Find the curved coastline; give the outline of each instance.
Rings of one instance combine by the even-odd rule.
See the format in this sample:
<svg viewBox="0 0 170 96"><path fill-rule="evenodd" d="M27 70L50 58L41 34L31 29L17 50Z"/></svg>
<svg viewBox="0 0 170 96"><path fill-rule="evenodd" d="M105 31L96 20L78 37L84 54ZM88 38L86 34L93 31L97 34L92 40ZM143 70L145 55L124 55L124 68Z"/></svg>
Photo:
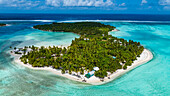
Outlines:
<svg viewBox="0 0 170 96"><path fill-rule="evenodd" d="M144 50L140 56L141 57L136 58L138 59L133 62L131 66L128 66L126 70L120 69L115 72L111 74L109 74L110 79L107 77L104 78L103 80L104 80L103 82L98 78L94 76L88 79L85 80L87 81L83 83L86 83L94 85L99 85L107 83L117 78L133 69L137 67L138 66L139 66L148 62L153 58L153 54L148 49L144 49ZM79 78L75 76L71 75L67 73L63 74L62 75L61 70L57 70L52 68L53 67L40 67L42 68L36 67L32 67L32 65L26 64L25 64L22 62L21 62L19 58L20 58L20 56L13 54L10 55L14 56L14 63L16 63L28 68L35 70L42 70L52 72L54 74L70 79L75 81L82 82L83 78Z"/></svg>
<svg viewBox="0 0 170 96"><path fill-rule="evenodd" d="M108 76L101 80L100 78L93 76L90 78L89 79L85 78L84 79L84 75L79 75L82 77L78 77L73 74L70 75L69 73L62 74L61 70L54 69L51 67L32 67L32 65L28 64L24 64L24 63L20 61L20 57L23 55L18 55L11 53L12 56L14 56L14 63L16 63L22 66L26 67L30 69L37 70L42 70L52 72L54 74L70 79L74 81L76 81L90 84L95 85L99 85L107 83L114 80L115 79L126 73L140 65L141 65L149 61L153 58L153 54L147 49L143 49L145 50L141 53L140 57L137 57L137 60L134 61L131 66L127 66L127 69L126 70L122 69L115 70L117 71L113 73L112 74L108 72ZM119 30L115 28L115 29L107 33L110 34L110 32L112 32L119 31ZM83 81L85 80L86 82ZM66 45L65 47L67 47Z"/></svg>

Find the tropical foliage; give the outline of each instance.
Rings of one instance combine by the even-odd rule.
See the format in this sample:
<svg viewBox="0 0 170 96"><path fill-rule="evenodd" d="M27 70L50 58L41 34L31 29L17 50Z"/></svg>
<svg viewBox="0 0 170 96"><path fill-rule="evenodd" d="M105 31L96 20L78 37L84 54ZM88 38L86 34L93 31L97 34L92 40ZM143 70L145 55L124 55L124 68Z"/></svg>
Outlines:
<svg viewBox="0 0 170 96"><path fill-rule="evenodd" d="M0 26L6 26L6 24L0 23Z"/></svg>
<svg viewBox="0 0 170 96"><path fill-rule="evenodd" d="M143 51L145 47L141 46L139 42L135 42L131 40L128 41L126 40L108 35L108 31L110 31L116 28L109 25L105 25L100 23L90 22L81 22L77 23L55 23L47 25L38 25L33 27L37 29L49 31L49 30L56 31L73 32L81 35L80 38L75 38L75 40L72 40L72 44L67 48L60 48L56 46L51 46L47 47L41 46L40 48L33 46L25 47L23 50L27 51L29 48L33 50L32 51L26 52L21 56L20 60L26 64L28 63L32 65L34 67L38 67L51 66L56 69L61 69L63 74L67 71L71 75L73 71L79 73L84 74L84 70L91 71L93 70L93 67L99 67L100 70L95 72L95 76L102 78L106 77L108 72L114 73L117 69L125 69L133 63L133 61L137 59ZM117 58L113 58L113 56L115 57Z"/></svg>
<svg viewBox="0 0 170 96"><path fill-rule="evenodd" d="M115 28L115 27L109 25L105 25L97 22L79 22L75 23L55 23L51 24L39 25L33 27L36 29L47 31L58 32L56 31L62 32L60 31L68 32L72 32L76 33L80 35L99 35L106 34L107 36L107 33Z"/></svg>

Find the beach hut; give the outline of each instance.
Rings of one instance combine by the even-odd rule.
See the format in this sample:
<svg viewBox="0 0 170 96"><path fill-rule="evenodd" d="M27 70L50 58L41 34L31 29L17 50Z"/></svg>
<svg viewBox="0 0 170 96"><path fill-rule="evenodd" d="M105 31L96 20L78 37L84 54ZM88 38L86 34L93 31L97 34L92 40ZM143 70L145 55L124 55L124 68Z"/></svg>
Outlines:
<svg viewBox="0 0 170 96"><path fill-rule="evenodd" d="M85 76L86 78L90 78L92 76L90 74L86 74Z"/></svg>
<svg viewBox="0 0 170 96"><path fill-rule="evenodd" d="M92 71L91 71L87 74L84 76L87 78L89 78L93 76L95 72L94 70Z"/></svg>
<svg viewBox="0 0 170 96"><path fill-rule="evenodd" d="M55 57L56 57L56 54L53 54L50 56Z"/></svg>
<svg viewBox="0 0 170 96"><path fill-rule="evenodd" d="M92 77L94 75L95 71L93 71L95 70L91 71L87 74L90 74Z"/></svg>
<svg viewBox="0 0 170 96"><path fill-rule="evenodd" d="M89 40L89 38L84 38L84 40Z"/></svg>
<svg viewBox="0 0 170 96"><path fill-rule="evenodd" d="M31 48L27 48L27 52L29 52L33 51Z"/></svg>
<svg viewBox="0 0 170 96"><path fill-rule="evenodd" d="M19 52L21 50L17 49L15 50L13 51L15 52Z"/></svg>
<svg viewBox="0 0 170 96"><path fill-rule="evenodd" d="M60 56L63 56L63 54L60 54Z"/></svg>
<svg viewBox="0 0 170 96"><path fill-rule="evenodd" d="M89 78L93 76L96 70L97 72L99 69L99 67L94 67L92 71L90 71L87 75L86 73L85 77Z"/></svg>
<svg viewBox="0 0 170 96"><path fill-rule="evenodd" d="M114 57L113 55L113 59L116 59L115 55Z"/></svg>
<svg viewBox="0 0 170 96"><path fill-rule="evenodd" d="M94 67L93 69L96 71L100 70L99 69L99 67Z"/></svg>

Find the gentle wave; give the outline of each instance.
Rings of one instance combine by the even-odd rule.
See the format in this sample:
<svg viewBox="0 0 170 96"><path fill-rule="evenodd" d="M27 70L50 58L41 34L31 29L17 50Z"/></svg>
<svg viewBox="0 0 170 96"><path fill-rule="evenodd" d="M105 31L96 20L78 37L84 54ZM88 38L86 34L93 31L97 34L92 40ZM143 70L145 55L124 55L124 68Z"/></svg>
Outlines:
<svg viewBox="0 0 170 96"><path fill-rule="evenodd" d="M135 22L138 23L136 22L145 23L170 23L170 21L142 21L128 20L68 20L66 21L60 21L63 22Z"/></svg>
<svg viewBox="0 0 170 96"><path fill-rule="evenodd" d="M1 20L0 21L7 22L12 22L10 21L15 22L19 21L21 22L24 21L23 22L27 21L25 22L33 22L31 21L40 22L57 22L57 20Z"/></svg>
<svg viewBox="0 0 170 96"><path fill-rule="evenodd" d="M39 22L60 22L58 23L67 22L125 22L134 23L132 22L136 23L140 22L138 23L170 23L170 21L143 21L129 20L66 20L62 21L56 20L0 20L1 23L1 21L4 22L19 22L17 21L22 22L22 21L25 22L34 22L32 21Z"/></svg>

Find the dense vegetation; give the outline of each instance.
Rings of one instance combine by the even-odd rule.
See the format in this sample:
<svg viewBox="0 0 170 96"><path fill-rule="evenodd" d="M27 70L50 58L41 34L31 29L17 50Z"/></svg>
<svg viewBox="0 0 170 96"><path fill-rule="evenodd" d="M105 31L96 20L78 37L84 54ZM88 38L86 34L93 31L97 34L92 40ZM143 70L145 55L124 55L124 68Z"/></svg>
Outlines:
<svg viewBox="0 0 170 96"><path fill-rule="evenodd" d="M107 35L109 31L113 30L115 27L107 25L102 24L97 22L78 22L76 23L55 23L51 24L39 25L33 27L36 29L38 29L46 31L50 31L57 32L57 31L62 32L60 31L69 32L73 32L80 35L100 35L104 34Z"/></svg>
<svg viewBox="0 0 170 96"><path fill-rule="evenodd" d="M0 26L6 26L6 24L0 23Z"/></svg>
<svg viewBox="0 0 170 96"><path fill-rule="evenodd" d="M80 38L75 38L75 40L72 40L72 44L66 49L67 48L61 48L54 46L50 46L46 48L42 46L40 48L33 46L23 48L24 52L21 58L20 58L22 62L31 64L34 67L38 67L51 66L56 69L61 69L63 74L68 71L71 75L73 71L79 73L84 74L84 70L90 71L93 70L93 67L99 67L100 70L95 72L95 76L102 78L106 77L107 76L107 72L114 72L118 69L125 69L133 63L137 56L139 57L142 52L145 48L139 44L141 43L130 40L129 39L129 43L127 40L117 38L110 35L108 35L108 31L112 31L115 27L110 26L99 23L91 22L82 22L78 23L55 23L47 25L40 25L34 26L34 28L42 30L46 30L70 32L73 32L81 35ZM29 48L33 50L32 51L26 52ZM113 56L115 57L117 58L113 58Z"/></svg>

